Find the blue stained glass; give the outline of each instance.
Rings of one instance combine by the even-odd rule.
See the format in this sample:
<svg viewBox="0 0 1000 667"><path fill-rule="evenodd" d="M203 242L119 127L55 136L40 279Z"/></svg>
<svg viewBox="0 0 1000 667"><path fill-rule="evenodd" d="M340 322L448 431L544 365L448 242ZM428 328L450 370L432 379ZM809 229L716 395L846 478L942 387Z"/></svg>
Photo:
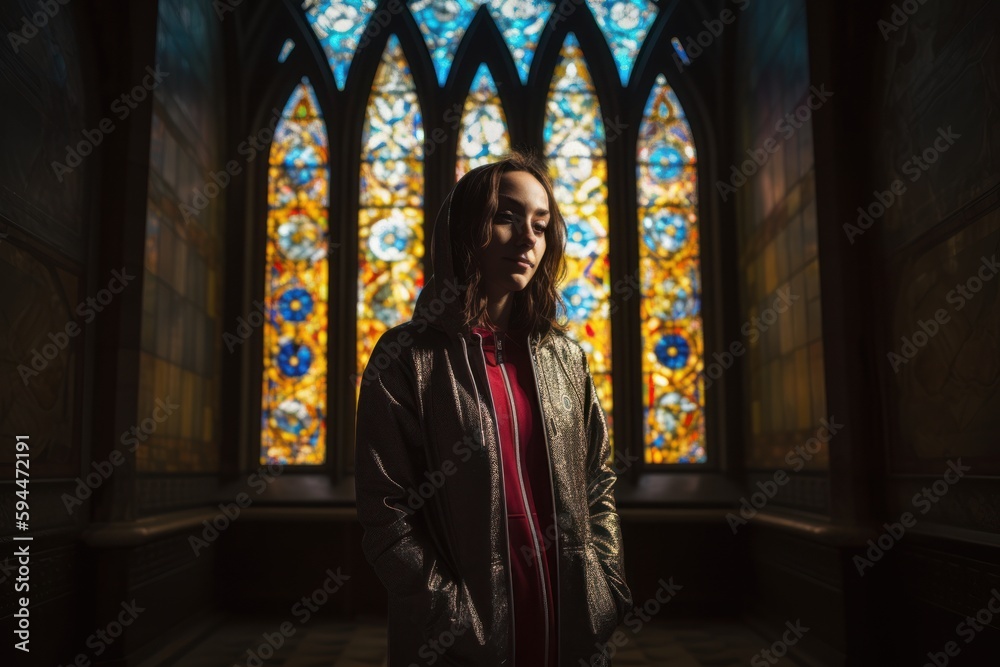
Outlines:
<svg viewBox="0 0 1000 667"><path fill-rule="evenodd" d="M284 400L275 410L274 414L279 428L297 436L303 433L311 433L313 420L308 408L302 402L292 399ZM315 439L319 431L317 430L310 435Z"/></svg>
<svg viewBox="0 0 1000 667"><path fill-rule="evenodd" d="M692 62L688 56L685 49L678 38L676 36L671 38L671 43L675 51L685 65L691 65Z"/></svg>
<svg viewBox="0 0 1000 667"><path fill-rule="evenodd" d="M343 90L352 60L366 26L368 17L373 13L376 7L376 0L342 0L334 2L327 0L304 0L302 7L313 30L319 39L334 75L338 88Z"/></svg>
<svg viewBox="0 0 1000 667"><path fill-rule="evenodd" d="M313 307L313 299L307 290L300 288L294 288L286 291L279 300L279 309L283 318L288 321L297 322L304 321L312 311Z"/></svg>
<svg viewBox="0 0 1000 667"><path fill-rule="evenodd" d="M672 147L662 145L655 148L650 155L649 162L650 168L655 176L663 180L672 180L681 174L686 161L679 151Z"/></svg>
<svg viewBox="0 0 1000 667"><path fill-rule="evenodd" d="M412 226L404 217L397 215L384 218L373 225L371 230L369 243L372 253L380 259L390 262L402 260L412 255L412 247L415 237Z"/></svg>
<svg viewBox="0 0 1000 667"><path fill-rule="evenodd" d="M627 85L634 63L643 42L656 17L658 9L654 3L647 0L587 0L587 4L593 12L600 28L608 42L620 74L622 84Z"/></svg>
<svg viewBox="0 0 1000 667"><path fill-rule="evenodd" d="M659 255L663 255L675 252L683 247L689 236L689 225L684 216L677 214L671 214L664 211L657 211L653 216L644 218L643 222L644 234L644 242L651 251Z"/></svg>
<svg viewBox="0 0 1000 667"><path fill-rule="evenodd" d="M489 12L510 49L522 83L526 83L534 53L545 25L552 13L555 3L551 2L535 2L528 0L491 0L488 4Z"/></svg>
<svg viewBox="0 0 1000 667"><path fill-rule="evenodd" d="M286 39L283 44L280 52L278 56L278 63L284 63L287 59L295 47L295 42L291 39Z"/></svg>
<svg viewBox="0 0 1000 667"><path fill-rule="evenodd" d="M672 369L682 369L687 363L688 356L690 353L690 347L688 343L682 336L674 334L670 334L663 337L656 346L655 353L660 363Z"/></svg>
<svg viewBox="0 0 1000 667"><path fill-rule="evenodd" d="M573 257L582 258L596 255L599 249L599 238L592 225L587 219L577 219L575 220L567 220L567 238L566 253Z"/></svg>
<svg viewBox="0 0 1000 667"><path fill-rule="evenodd" d="M307 345L293 342L286 342L280 347L277 361L280 369L286 376L293 377L299 377L306 374L310 367L313 355L311 350Z"/></svg>
<svg viewBox="0 0 1000 667"><path fill-rule="evenodd" d="M427 44L440 85L444 86L456 50L464 34L476 13L481 3L467 0L412 0L409 5L412 14Z"/></svg>
<svg viewBox="0 0 1000 667"><path fill-rule="evenodd" d="M583 321L600 305L594 290L593 286L582 280L576 280L563 289L563 297L566 302L570 318L577 321Z"/></svg>

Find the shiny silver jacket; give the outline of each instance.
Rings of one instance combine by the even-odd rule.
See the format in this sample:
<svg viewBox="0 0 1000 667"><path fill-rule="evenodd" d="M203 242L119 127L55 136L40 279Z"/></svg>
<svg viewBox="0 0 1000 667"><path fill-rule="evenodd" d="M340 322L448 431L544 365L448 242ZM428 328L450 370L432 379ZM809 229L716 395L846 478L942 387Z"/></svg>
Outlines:
<svg viewBox="0 0 1000 667"><path fill-rule="evenodd" d="M356 427L355 469L357 513L364 530L362 550L389 594L388 628L389 666L432 665L513 666L512 584L500 450L481 337L459 326L460 291L452 267L449 235L450 195L436 221L432 244L433 274L419 295L413 319L388 330L378 339L361 380ZM625 579L620 524L612 491L617 475L607 463L610 453L607 425L582 348L566 336L554 331L543 338L536 332L528 340L548 450L556 520L554 535L536 535L539 549L558 548L555 582L558 619L556 636L561 666L611 665L601 648L634 605ZM538 646L539 661L522 667L543 667L544 646ZM534 553L535 564L544 554Z"/></svg>

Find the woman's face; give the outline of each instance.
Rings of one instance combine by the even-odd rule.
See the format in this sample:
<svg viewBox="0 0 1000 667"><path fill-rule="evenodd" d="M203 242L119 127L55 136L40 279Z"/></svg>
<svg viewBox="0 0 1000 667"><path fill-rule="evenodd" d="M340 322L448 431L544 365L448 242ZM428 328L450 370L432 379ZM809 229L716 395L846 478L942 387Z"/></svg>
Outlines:
<svg viewBox="0 0 1000 667"><path fill-rule="evenodd" d="M549 202L545 188L533 175L522 170L503 173L499 186L497 214L492 221L492 238L489 244L483 249L479 258L482 281L491 299L500 297L507 293L524 289L529 283L539 266L546 248L545 229L550 222Z"/></svg>

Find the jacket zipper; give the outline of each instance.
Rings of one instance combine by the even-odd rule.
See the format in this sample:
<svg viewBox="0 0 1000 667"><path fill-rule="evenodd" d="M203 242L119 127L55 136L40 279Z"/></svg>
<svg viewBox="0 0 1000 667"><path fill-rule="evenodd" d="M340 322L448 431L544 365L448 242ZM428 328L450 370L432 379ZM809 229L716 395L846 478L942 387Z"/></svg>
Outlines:
<svg viewBox="0 0 1000 667"><path fill-rule="evenodd" d="M502 334L495 337L497 360L501 371L514 424L513 423L515 455L519 486L524 507L538 562L538 575L542 597L543 612L545 620L545 665L549 665L549 630L548 597L543 570L542 554L533 519L528 512L529 506L523 479L523 472L521 464L517 415L510 385L503 361ZM543 421L542 427L544 432L545 426Z"/></svg>
<svg viewBox="0 0 1000 667"><path fill-rule="evenodd" d="M542 421L544 440L546 447L546 458L548 469L553 512L556 512L555 490L551 459L551 455L547 432L548 432L547 424L541 399L541 392L535 367L535 349L528 340L529 353L536 389L536 396ZM555 530L554 548L556 548L556 579L555 586L557 610L561 609L561 604L558 604L561 598L559 571L559 529L557 517L554 513L553 518L553 526ZM560 647L560 640L559 619L556 620L556 647ZM548 618L546 618L546 628L548 628Z"/></svg>
<svg viewBox="0 0 1000 667"><path fill-rule="evenodd" d="M508 607L511 617L510 630L512 654L510 663L513 667L516 644L516 637L514 633L514 602L511 564L510 559L510 549L508 521L506 503L502 501L504 519L503 524L506 546L504 558L507 564L509 597ZM490 400L490 405L495 415L495 404L493 400L485 354L483 350L483 340L479 333L472 334L479 338L479 349L483 362L483 368L486 379L486 384ZM502 495L505 487L502 459L499 466L501 477L500 489ZM476 389L477 403L479 399L479 394L475 384L475 379L473 375L473 385ZM481 423L482 443L485 447L485 437ZM469 366L470 376L472 376L471 364L469 364L468 355L466 355L466 361ZM496 424L498 443L499 450L499 428Z"/></svg>

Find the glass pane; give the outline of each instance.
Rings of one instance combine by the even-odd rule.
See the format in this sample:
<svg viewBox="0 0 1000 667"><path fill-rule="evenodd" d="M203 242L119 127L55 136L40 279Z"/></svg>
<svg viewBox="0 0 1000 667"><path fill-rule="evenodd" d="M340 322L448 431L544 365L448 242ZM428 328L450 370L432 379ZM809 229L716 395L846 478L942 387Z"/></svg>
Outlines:
<svg viewBox="0 0 1000 667"><path fill-rule="evenodd" d="M510 49L522 83L526 83L535 51L541 34L556 4L552 2L536 2L529 0L491 0L487 5L490 14Z"/></svg>
<svg viewBox="0 0 1000 667"><path fill-rule="evenodd" d="M393 34L389 39L377 71L369 100L362 138L359 220L357 342L357 379L356 391L360 393L360 379L376 341L386 330L411 318L417 294L423 285L422 257L424 253L423 219L423 126L414 83L397 37Z"/></svg>
<svg viewBox="0 0 1000 667"><path fill-rule="evenodd" d="M456 181L473 168L496 161L510 150L507 126L501 103L493 80L485 64L479 66L473 81L472 88L465 102L461 123L462 130L459 141L456 171Z"/></svg>
<svg viewBox="0 0 1000 667"><path fill-rule="evenodd" d="M646 106L638 137L637 184L639 230L640 321L642 326L642 362L645 462L650 463L702 463L706 462L703 408L703 344L698 221L696 207L696 155L690 129L677 99L661 73L657 78Z"/></svg>
<svg viewBox="0 0 1000 667"><path fill-rule="evenodd" d="M619 72L623 86L627 85L635 60L645 38L657 15L657 5L646 0L588 0L587 3L594 14L598 24L608 43Z"/></svg>
<svg viewBox="0 0 1000 667"><path fill-rule="evenodd" d="M444 85L457 47L481 3L469 0L410 0L409 8L427 44L440 85Z"/></svg>
<svg viewBox="0 0 1000 667"><path fill-rule="evenodd" d="M569 317L569 335L586 351L597 391L608 420L609 432L613 433L611 382L611 333L609 309L610 277L608 250L607 168L605 153L605 130L593 83L575 35L569 33L560 55L549 92L544 130L545 152L559 208L567 223L566 261L568 270L561 289L568 313L560 307L559 318Z"/></svg>
<svg viewBox="0 0 1000 667"><path fill-rule="evenodd" d="M338 88L343 90L352 59L364 32L368 17L373 13L376 7L376 0L343 0L331 2L330 0L304 0L302 7L313 30L319 39L334 75Z"/></svg>
<svg viewBox="0 0 1000 667"><path fill-rule="evenodd" d="M325 461L326 445L328 238L329 173L327 135L315 96L306 78L292 94L276 127L269 158L269 203L263 312L255 315L264 317L261 463L320 464Z"/></svg>

